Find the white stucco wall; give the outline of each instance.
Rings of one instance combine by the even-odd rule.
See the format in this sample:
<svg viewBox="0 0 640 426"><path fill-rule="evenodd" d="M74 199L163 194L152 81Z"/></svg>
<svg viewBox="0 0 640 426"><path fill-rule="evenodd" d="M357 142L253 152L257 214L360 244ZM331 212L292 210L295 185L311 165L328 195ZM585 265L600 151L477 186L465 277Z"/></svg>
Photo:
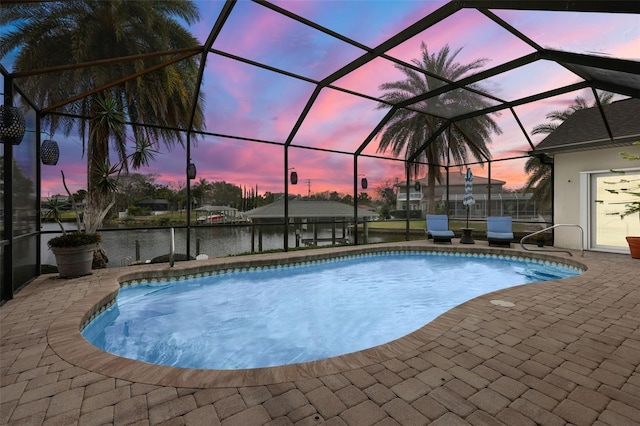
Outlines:
<svg viewBox="0 0 640 426"><path fill-rule="evenodd" d="M588 171L605 171L613 169L637 168L640 164L627 160L619 155L623 151L640 155L640 148L629 146L585 151L554 155L555 172L554 177L554 224L581 224L581 214L586 216L586 212L582 212L582 203L587 195L581 193L587 189L580 187L580 173ZM556 228L554 246L572 249L580 249L579 229L575 228ZM589 231L585 228L585 233Z"/></svg>

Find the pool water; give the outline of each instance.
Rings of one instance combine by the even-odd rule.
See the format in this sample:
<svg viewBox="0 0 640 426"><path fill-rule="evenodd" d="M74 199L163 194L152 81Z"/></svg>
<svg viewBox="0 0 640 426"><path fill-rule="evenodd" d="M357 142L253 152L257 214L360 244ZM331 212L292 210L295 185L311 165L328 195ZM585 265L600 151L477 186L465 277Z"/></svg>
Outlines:
<svg viewBox="0 0 640 426"><path fill-rule="evenodd" d="M82 333L92 344L108 352L124 357L157 364L190 368L217 369L239 369L275 366L322 359L365 349L397 339L418 329L453 307L482 294L516 285L572 276L581 273L578 269L548 263L474 256L400 252L352 257L295 266L226 273L171 282L137 284L121 288L114 304L86 326Z"/></svg>

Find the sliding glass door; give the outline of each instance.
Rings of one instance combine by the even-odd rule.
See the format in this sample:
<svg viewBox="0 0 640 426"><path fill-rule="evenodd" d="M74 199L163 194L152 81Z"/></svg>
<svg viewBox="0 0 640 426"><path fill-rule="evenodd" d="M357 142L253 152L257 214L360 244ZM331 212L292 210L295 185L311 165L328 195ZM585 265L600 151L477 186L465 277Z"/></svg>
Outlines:
<svg viewBox="0 0 640 426"><path fill-rule="evenodd" d="M625 192L629 190L639 192L638 186L640 182L640 169L630 169L623 173L613 172L595 172L590 174L589 231L590 249L623 253L630 253L625 237L629 235L640 236L640 218L637 213L621 218L621 212L625 212L625 203L639 199L638 197Z"/></svg>

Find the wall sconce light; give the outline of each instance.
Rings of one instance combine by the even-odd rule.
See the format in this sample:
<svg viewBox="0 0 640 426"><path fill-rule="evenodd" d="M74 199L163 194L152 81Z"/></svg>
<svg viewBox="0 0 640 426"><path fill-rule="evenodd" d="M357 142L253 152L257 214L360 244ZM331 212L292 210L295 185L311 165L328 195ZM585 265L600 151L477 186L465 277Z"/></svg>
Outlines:
<svg viewBox="0 0 640 426"><path fill-rule="evenodd" d="M290 181L292 185L296 185L298 181L298 176L296 170L295 172L295 168L291 168L288 170L293 170L290 174Z"/></svg>
<svg viewBox="0 0 640 426"><path fill-rule="evenodd" d="M196 167L194 163L190 162L187 167L187 176L189 180L192 180L196 178Z"/></svg>
<svg viewBox="0 0 640 426"><path fill-rule="evenodd" d="M416 181L414 185L414 187L416 191L420 191L421 187L421 185L419 181Z"/></svg>
<svg viewBox="0 0 640 426"><path fill-rule="evenodd" d="M16 145L20 144L24 136L26 129L26 125L24 116L18 107L0 105L0 138L3 143L11 143L12 145Z"/></svg>
<svg viewBox="0 0 640 426"><path fill-rule="evenodd" d="M47 139L43 141L40 150L41 162L45 165L50 165L52 166L57 164L59 157L59 149L57 141Z"/></svg>

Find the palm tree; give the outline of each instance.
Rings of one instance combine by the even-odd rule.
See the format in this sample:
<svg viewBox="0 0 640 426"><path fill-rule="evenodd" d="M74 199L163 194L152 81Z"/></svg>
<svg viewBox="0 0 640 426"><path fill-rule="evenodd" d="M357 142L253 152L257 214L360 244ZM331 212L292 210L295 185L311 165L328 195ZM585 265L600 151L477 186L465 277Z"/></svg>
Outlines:
<svg viewBox="0 0 640 426"><path fill-rule="evenodd" d="M412 105L413 110L405 109L398 110L386 125L380 139L378 153L390 150L396 157L404 155L405 159L411 155L438 129L444 124L445 119L432 115L435 112L443 117L460 106L471 109L480 109L490 106L477 93L466 90L448 91L443 94ZM491 157L486 143L491 133L501 134L501 129L488 115L467 120L451 127L451 132L444 132L421 153L417 161L427 163L428 182L427 187L428 214L435 213L435 191L436 181L442 182L442 175L439 165L446 164L449 154L451 160L459 164L467 163L470 156L479 161L483 161ZM377 109L391 108L389 104L395 104L423 94L442 86L444 82L431 76L436 75L451 81L458 80L469 73L483 67L488 59L479 59L468 64L461 64L454 61L462 49L452 51L447 44L437 53L430 54L426 45L421 43L421 58L412 60L413 64L426 72L421 72L398 65L395 67L406 76L405 80L381 84L380 89L386 91L382 97L388 103L381 103Z"/></svg>
<svg viewBox="0 0 640 426"><path fill-rule="evenodd" d="M529 176L525 188L525 192L532 192L531 202L536 202L540 209L549 209L552 202L552 160L545 156L532 156L527 161L525 165L525 172ZM557 110L549 113L545 116L549 122L535 125L531 133L532 135L543 134L550 134L576 111L597 106L596 100L591 106L583 97L578 96L574 99L574 103L564 110ZM611 103L614 94L609 92L604 92L598 95L600 103L604 105Z"/></svg>
<svg viewBox="0 0 640 426"><path fill-rule="evenodd" d="M204 178L200 178L198 182L193 185L192 191L192 198L199 201L199 205L201 208L204 204L204 200L207 194L213 187L211 183Z"/></svg>
<svg viewBox="0 0 640 426"><path fill-rule="evenodd" d="M592 105L589 105L585 99L579 96L574 99L574 103L564 110L560 111L556 110L551 112L546 115L546 119L552 122L535 125L531 133L532 135L541 134L551 134L554 130L574 113L579 110L597 106L595 99ZM604 92L598 95L600 103L603 105L611 103L614 94L609 92Z"/></svg>
<svg viewBox="0 0 640 426"><path fill-rule="evenodd" d="M135 140L136 147L157 148L161 142L170 148L177 144L184 145L184 132L177 130L187 128L191 120L192 104L196 102L193 126L195 130L203 129L202 98L194 100L199 63L196 57L188 56L172 65L162 66L168 59L176 57L175 50L199 46L198 42L180 22L192 23L198 20L198 9L191 0L156 0L152 2L135 0L106 1L96 0L70 0L54 2L3 3L0 23L11 29L0 36L0 58L17 50L14 71L26 71L138 55L135 59L53 73L54 77L35 75L21 81L21 85L37 104L42 106L61 105L55 110L91 118L78 123L57 114L45 115L52 132L61 125L67 134L76 129L88 137L82 152L87 156L89 210L85 217L93 230L101 227L103 217L92 217L91 211L101 212L107 200L102 192L105 188L105 171L117 171L110 166L110 148L114 151L119 165L127 169L131 156L127 154L127 130L124 123L153 123L152 127L131 125L129 130ZM105 89L69 103L77 94L90 93L97 88ZM150 52L168 52L165 56L139 56ZM122 78L125 82L109 87ZM131 80L126 77L139 75Z"/></svg>
<svg viewBox="0 0 640 426"><path fill-rule="evenodd" d="M542 156L533 156L528 159L525 165L525 172L528 176L525 192L532 192L532 196L529 202L533 202L537 203L539 211L548 210L551 205L553 196L552 189L553 185L552 178L552 160L543 154Z"/></svg>

